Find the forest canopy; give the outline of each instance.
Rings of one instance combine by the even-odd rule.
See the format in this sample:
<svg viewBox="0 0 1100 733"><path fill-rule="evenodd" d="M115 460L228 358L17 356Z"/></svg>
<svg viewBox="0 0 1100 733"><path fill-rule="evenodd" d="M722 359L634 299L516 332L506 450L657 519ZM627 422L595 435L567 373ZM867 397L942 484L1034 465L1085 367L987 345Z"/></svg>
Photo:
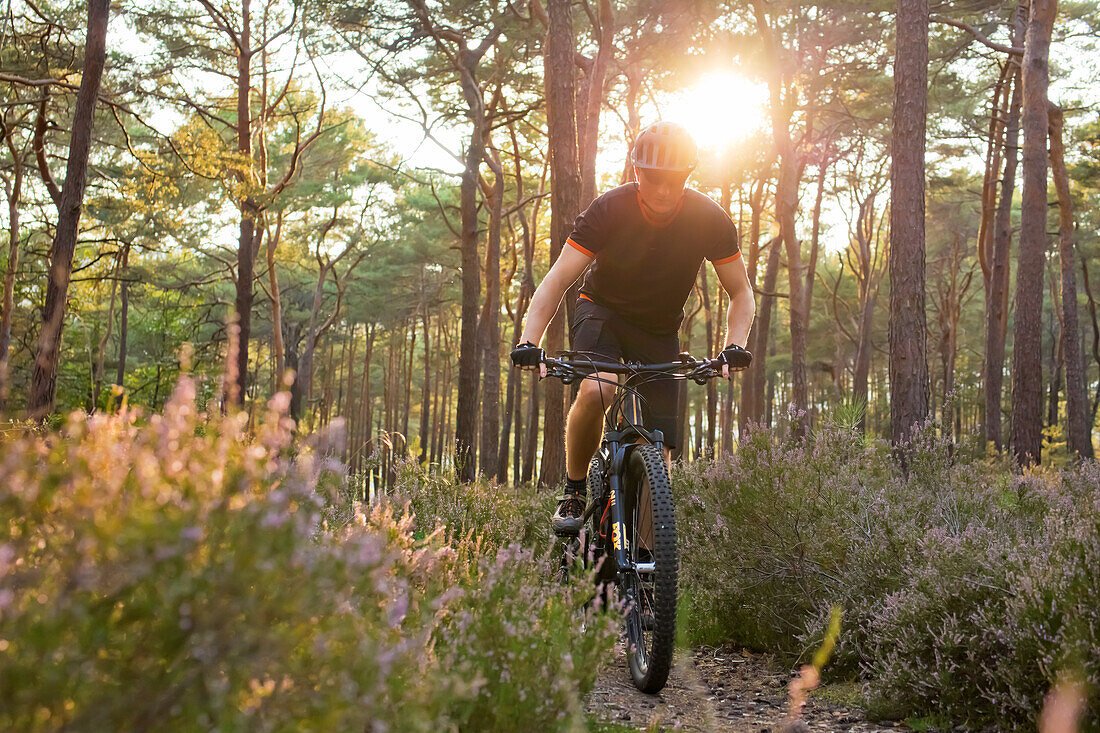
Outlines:
<svg viewBox="0 0 1100 733"><path fill-rule="evenodd" d="M335 1L77 3L20 1L10 3L0 40L5 231L3 319L0 330L3 407L12 418L164 404L182 368L195 372L204 409L236 401L250 410L289 386L293 415L305 432L342 418L352 467L382 453L448 464L458 444L467 470L509 481L560 475L561 424L569 392L506 365L534 288L559 252L572 219L598 195L633 178L628 153L638 131L658 118L680 122L697 138L702 159L688 184L713 198L733 218L757 301L752 367L732 383L686 390L684 456L728 453L747 426L795 411L808 426L836 414L875 434L893 435L903 401L961 443L1014 450L1021 460L1090 453L1100 391L1100 328L1095 300L1100 122L1093 74L1098 13L1090 2L1040 8L1011 2L937 8L906 26L890 5L737 2ZM703 270L685 309L681 348L703 358L720 352L727 300L716 276ZM899 107L906 71L898 64L926 53L916 107ZM546 338L550 349L567 348L573 294ZM920 142L920 169L894 149L899 142ZM893 301L916 273L915 308ZM892 373L891 358L912 346L919 359ZM569 148L573 167L555 171L552 151ZM573 50L556 60L550 50L554 32ZM1037 58L1048 80L1020 73ZM1045 204L1035 220L1028 195Z"/></svg>

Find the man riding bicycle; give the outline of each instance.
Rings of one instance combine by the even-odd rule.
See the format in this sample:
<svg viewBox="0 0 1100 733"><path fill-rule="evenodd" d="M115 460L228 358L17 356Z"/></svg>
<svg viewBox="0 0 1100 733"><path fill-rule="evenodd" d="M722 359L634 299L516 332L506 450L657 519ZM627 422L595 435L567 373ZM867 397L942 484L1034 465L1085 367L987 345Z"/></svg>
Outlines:
<svg viewBox="0 0 1100 733"><path fill-rule="evenodd" d="M678 330L684 316L683 309L704 259L710 261L729 299L725 348L718 357L724 378L730 378L730 363L744 363L744 348L755 313L755 303L738 245L736 228L727 213L706 195L684 186L698 159L698 148L685 129L675 123L659 122L639 133L631 155L637 181L621 185L596 198L577 220L563 250L532 297L520 342L511 353L513 365L545 373L544 352L538 345L568 288L587 270L574 313L572 350L604 361L671 362L680 354ZM583 380L566 422L566 489L552 520L555 533L569 535L579 532L585 507L587 469L603 434L603 416L613 397L615 374L596 373ZM649 410L649 425L664 432L666 449L679 445L680 433L677 383L670 378L650 381L639 390Z"/></svg>

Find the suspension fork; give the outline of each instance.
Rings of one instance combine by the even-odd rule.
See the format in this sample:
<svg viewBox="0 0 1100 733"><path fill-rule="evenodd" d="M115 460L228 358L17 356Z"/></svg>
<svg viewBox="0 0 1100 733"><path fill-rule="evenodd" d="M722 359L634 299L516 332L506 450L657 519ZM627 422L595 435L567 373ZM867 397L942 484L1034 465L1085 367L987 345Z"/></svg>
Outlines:
<svg viewBox="0 0 1100 733"><path fill-rule="evenodd" d="M630 555L629 538L626 531L626 520L622 494L622 472L627 458L628 446L615 441L609 444L611 457L608 473L610 500L610 516L612 540L612 546L620 579L627 573L634 573L634 567Z"/></svg>

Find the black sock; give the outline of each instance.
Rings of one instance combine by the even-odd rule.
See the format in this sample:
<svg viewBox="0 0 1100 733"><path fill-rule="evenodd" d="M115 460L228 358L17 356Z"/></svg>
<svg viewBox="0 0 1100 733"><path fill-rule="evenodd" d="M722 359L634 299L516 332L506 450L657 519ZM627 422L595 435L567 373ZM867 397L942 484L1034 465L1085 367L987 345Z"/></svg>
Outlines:
<svg viewBox="0 0 1100 733"><path fill-rule="evenodd" d="M578 495L583 497L587 494L586 479L576 480L566 477L565 493Z"/></svg>

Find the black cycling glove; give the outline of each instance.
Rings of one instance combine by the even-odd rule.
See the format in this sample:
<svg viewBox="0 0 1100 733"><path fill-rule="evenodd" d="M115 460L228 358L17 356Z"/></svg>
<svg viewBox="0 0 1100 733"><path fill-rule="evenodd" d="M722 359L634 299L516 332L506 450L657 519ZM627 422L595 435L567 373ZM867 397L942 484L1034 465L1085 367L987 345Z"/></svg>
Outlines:
<svg viewBox="0 0 1100 733"><path fill-rule="evenodd" d="M545 353L543 349L529 342L525 342L515 346L511 352L511 360L513 364L518 367L532 367L537 366L545 360Z"/></svg>
<svg viewBox="0 0 1100 733"><path fill-rule="evenodd" d="M741 346L735 344L731 344L725 347L716 360L719 364L726 364L732 369L739 369L748 367L752 361L752 354Z"/></svg>

